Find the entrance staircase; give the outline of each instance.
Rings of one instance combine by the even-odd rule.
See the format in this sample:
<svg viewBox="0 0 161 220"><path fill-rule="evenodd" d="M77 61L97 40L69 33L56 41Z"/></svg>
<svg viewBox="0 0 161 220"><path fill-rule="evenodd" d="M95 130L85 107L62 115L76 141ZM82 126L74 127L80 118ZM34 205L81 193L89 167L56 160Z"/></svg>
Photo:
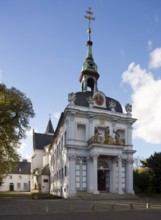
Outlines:
<svg viewBox="0 0 161 220"><path fill-rule="evenodd" d="M117 200L122 199L136 199L139 198L135 195L131 194L126 193L128 194L121 194L121 195L113 193L102 192L99 194L94 194L86 192L79 192L75 193L72 197L69 198L71 199L75 199L90 200L114 200L119 199Z"/></svg>

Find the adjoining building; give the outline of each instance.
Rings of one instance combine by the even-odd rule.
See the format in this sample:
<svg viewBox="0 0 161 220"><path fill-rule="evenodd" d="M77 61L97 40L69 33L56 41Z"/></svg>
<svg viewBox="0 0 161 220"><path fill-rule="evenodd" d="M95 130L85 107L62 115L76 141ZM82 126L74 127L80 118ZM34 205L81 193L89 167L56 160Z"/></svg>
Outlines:
<svg viewBox="0 0 161 220"><path fill-rule="evenodd" d="M15 168L11 171L4 177L2 185L0 187L0 191L10 191L25 192L29 192L30 190L30 181L31 167L31 163L26 160L24 160L20 162L19 161Z"/></svg>
<svg viewBox="0 0 161 220"><path fill-rule="evenodd" d="M112 193L121 194L128 193L133 194L133 154L136 152L133 150L132 137L132 126L136 119L132 118L132 107L129 103L125 106L126 112L124 114L121 104L116 100L105 95L105 93L98 89L98 81L99 77L98 68L94 60L92 52L91 30L90 21L94 19L90 7L85 18L89 19L88 37L87 46L87 54L82 69L79 80L81 85L81 91L73 92L68 95L68 99L69 103L61 115L57 126L54 133L50 137L50 141L45 143L37 145L34 144L34 154L32 160L32 173L34 174L34 178L38 181L38 177L42 175L45 166L49 168L50 177L48 183L50 193L63 196L65 198L73 196L79 192L86 192L94 194L98 194L102 192L107 193ZM40 187L43 191L44 182L40 180ZM40 165L35 166L35 162Z"/></svg>
<svg viewBox="0 0 161 220"><path fill-rule="evenodd" d="M49 147L51 143L53 137L54 131L53 126L51 122L51 119L49 119L47 127L45 133L35 133L37 132L33 131L33 153L31 165L31 191L37 190L43 192L47 193L51 190L49 188L50 186L50 179L49 160Z"/></svg>

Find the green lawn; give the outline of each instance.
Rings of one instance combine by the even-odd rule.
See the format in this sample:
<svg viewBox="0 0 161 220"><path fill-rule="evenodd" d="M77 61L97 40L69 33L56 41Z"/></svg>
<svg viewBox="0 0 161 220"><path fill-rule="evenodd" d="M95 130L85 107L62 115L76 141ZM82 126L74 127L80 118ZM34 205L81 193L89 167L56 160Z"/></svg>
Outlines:
<svg viewBox="0 0 161 220"><path fill-rule="evenodd" d="M161 194L151 193L140 193L135 195L139 196L137 197L144 198L151 198L152 199L161 200Z"/></svg>
<svg viewBox="0 0 161 220"><path fill-rule="evenodd" d="M14 192L7 191L9 192L0 192L0 197L11 197L24 196L31 196L31 192L18 192L12 191Z"/></svg>
<svg viewBox="0 0 161 220"><path fill-rule="evenodd" d="M0 192L0 198L5 197L12 198L16 197L14 198L19 197L28 197L34 199L61 199L61 197L47 193L39 193L23 192L14 192L16 191L12 192L8 191L9 192Z"/></svg>

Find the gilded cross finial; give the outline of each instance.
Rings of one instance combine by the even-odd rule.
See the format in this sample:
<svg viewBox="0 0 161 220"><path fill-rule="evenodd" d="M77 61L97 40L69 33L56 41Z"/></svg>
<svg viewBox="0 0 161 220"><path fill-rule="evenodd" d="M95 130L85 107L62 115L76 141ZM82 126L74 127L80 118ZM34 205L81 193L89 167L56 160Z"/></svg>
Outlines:
<svg viewBox="0 0 161 220"><path fill-rule="evenodd" d="M93 15L93 13L90 7L89 7L87 11L86 9L86 14L88 14L84 16L87 20L88 18L88 32L89 36L88 34L89 40L90 42L90 38L91 28L90 26L91 20L95 20L95 17L91 16Z"/></svg>

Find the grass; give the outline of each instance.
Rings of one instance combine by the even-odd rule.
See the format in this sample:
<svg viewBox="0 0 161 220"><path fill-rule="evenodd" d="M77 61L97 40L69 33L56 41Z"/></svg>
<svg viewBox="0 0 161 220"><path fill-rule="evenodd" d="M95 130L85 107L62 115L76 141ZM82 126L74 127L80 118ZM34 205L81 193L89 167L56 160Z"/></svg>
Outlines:
<svg viewBox="0 0 161 220"><path fill-rule="evenodd" d="M12 191L14 192L8 191L6 192L0 192L0 197L23 197L26 196L24 197L28 196L31 197L31 192L20 192Z"/></svg>
<svg viewBox="0 0 161 220"><path fill-rule="evenodd" d="M19 197L26 197L34 199L61 199L61 197L54 195L46 193L42 193L34 192L35 193L27 192L20 192L12 191L14 192L7 191L9 192L0 192L0 198L6 197L10 198L10 197L14 198ZM161 200L161 194L151 193L137 193L136 196L137 196L141 199L145 199L149 198L147 199L157 200Z"/></svg>
<svg viewBox="0 0 161 220"><path fill-rule="evenodd" d="M139 196L138 197L142 199L147 198L158 200L161 200L161 193L156 194L158 193L139 193L135 195Z"/></svg>
<svg viewBox="0 0 161 220"><path fill-rule="evenodd" d="M35 200L40 199L62 199L62 197L54 195L47 193L32 193L32 199L37 199Z"/></svg>
<svg viewBox="0 0 161 220"><path fill-rule="evenodd" d="M14 192L7 191L9 192L0 192L0 198L8 197L9 198L24 197L28 197L34 199L61 199L61 197L59 196L54 195L47 193L41 193L33 192L35 193L27 192L18 192L12 191Z"/></svg>

